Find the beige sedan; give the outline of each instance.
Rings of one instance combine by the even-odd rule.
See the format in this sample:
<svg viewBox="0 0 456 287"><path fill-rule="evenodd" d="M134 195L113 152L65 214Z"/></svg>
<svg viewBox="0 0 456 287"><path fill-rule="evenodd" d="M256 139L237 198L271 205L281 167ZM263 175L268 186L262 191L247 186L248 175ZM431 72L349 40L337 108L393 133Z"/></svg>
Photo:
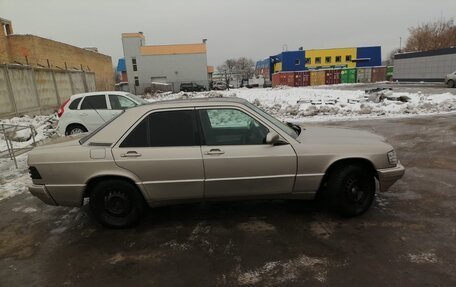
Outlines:
<svg viewBox="0 0 456 287"><path fill-rule="evenodd" d="M90 207L95 217L103 224L110 227L127 227L138 222L146 207L195 200L210 200L276 198L313 199L318 195L327 200L334 209L346 216L355 216L363 213L372 205L378 179L380 191L385 191L404 174L404 168L398 161L393 147L381 137L365 131L329 128L303 128L290 124L284 124L248 102L237 98L215 98L158 102L129 109L95 131L83 137L68 137L65 142L35 148L29 155L28 162L33 185L29 187L30 192L49 205L82 206L85 197L90 198Z"/></svg>

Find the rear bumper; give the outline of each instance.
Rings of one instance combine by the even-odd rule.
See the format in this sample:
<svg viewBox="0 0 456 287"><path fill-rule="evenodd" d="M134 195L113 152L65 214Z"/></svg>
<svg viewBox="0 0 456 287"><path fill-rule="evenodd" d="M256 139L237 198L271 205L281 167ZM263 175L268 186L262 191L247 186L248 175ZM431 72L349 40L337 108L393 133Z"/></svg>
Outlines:
<svg viewBox="0 0 456 287"><path fill-rule="evenodd" d="M51 196L44 185L32 185L28 187L28 188L31 194L37 197L45 203L49 205L57 205L57 204Z"/></svg>
<svg viewBox="0 0 456 287"><path fill-rule="evenodd" d="M388 190L393 184L403 176L405 172L405 168L399 162L396 167L384 169L379 169L377 170L378 178L380 186L380 191L384 192Z"/></svg>

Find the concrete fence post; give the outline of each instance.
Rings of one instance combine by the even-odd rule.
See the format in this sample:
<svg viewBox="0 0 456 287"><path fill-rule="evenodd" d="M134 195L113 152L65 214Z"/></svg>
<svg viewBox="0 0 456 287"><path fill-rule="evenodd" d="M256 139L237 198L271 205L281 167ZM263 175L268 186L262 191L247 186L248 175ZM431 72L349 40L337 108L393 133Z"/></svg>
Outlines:
<svg viewBox="0 0 456 287"><path fill-rule="evenodd" d="M12 87L11 82L9 75L8 66L6 65L4 65L5 74L8 90L9 95L11 102L13 106L15 115L17 116L19 115L18 112L16 103Z"/></svg>
<svg viewBox="0 0 456 287"><path fill-rule="evenodd" d="M30 68L30 70L32 74L32 82L35 94L37 100L37 104L41 115L41 113L42 109L39 96L38 89L37 87L35 73L34 68Z"/></svg>
<svg viewBox="0 0 456 287"><path fill-rule="evenodd" d="M60 97L57 84L55 76L55 74L54 70L50 69L53 81L56 94L57 101L59 108L61 104L61 102Z"/></svg>
<svg viewBox="0 0 456 287"><path fill-rule="evenodd" d="M87 72L83 71L82 70L83 78L84 89L86 93L89 92L88 87L86 75L86 73Z"/></svg>
<svg viewBox="0 0 456 287"><path fill-rule="evenodd" d="M72 91L72 95L74 95L76 93L75 90L75 89L72 76L72 72L70 71L66 71L68 74L70 79L70 83Z"/></svg>

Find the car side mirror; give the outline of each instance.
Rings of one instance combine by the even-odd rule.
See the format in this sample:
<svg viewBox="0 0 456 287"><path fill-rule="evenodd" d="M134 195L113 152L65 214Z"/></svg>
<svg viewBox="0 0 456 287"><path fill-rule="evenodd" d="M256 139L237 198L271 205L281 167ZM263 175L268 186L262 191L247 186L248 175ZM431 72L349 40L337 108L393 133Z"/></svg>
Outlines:
<svg viewBox="0 0 456 287"><path fill-rule="evenodd" d="M269 132L266 136L266 144L277 145L281 145L286 144L288 143L280 139L280 137L277 133L273 132Z"/></svg>

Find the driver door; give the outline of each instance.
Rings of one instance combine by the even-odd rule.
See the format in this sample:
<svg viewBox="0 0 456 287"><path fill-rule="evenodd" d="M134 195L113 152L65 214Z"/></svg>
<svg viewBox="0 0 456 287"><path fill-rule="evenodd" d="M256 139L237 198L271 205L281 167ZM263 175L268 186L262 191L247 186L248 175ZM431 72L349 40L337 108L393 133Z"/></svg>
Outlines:
<svg viewBox="0 0 456 287"><path fill-rule="evenodd" d="M297 158L291 144L277 145L266 144L266 136L270 130L267 126L246 111L234 107L222 108L216 108L199 108L198 113L203 135L202 151L205 175L204 196L208 198L215 197L231 197L273 194L284 194L292 192L296 174Z"/></svg>

